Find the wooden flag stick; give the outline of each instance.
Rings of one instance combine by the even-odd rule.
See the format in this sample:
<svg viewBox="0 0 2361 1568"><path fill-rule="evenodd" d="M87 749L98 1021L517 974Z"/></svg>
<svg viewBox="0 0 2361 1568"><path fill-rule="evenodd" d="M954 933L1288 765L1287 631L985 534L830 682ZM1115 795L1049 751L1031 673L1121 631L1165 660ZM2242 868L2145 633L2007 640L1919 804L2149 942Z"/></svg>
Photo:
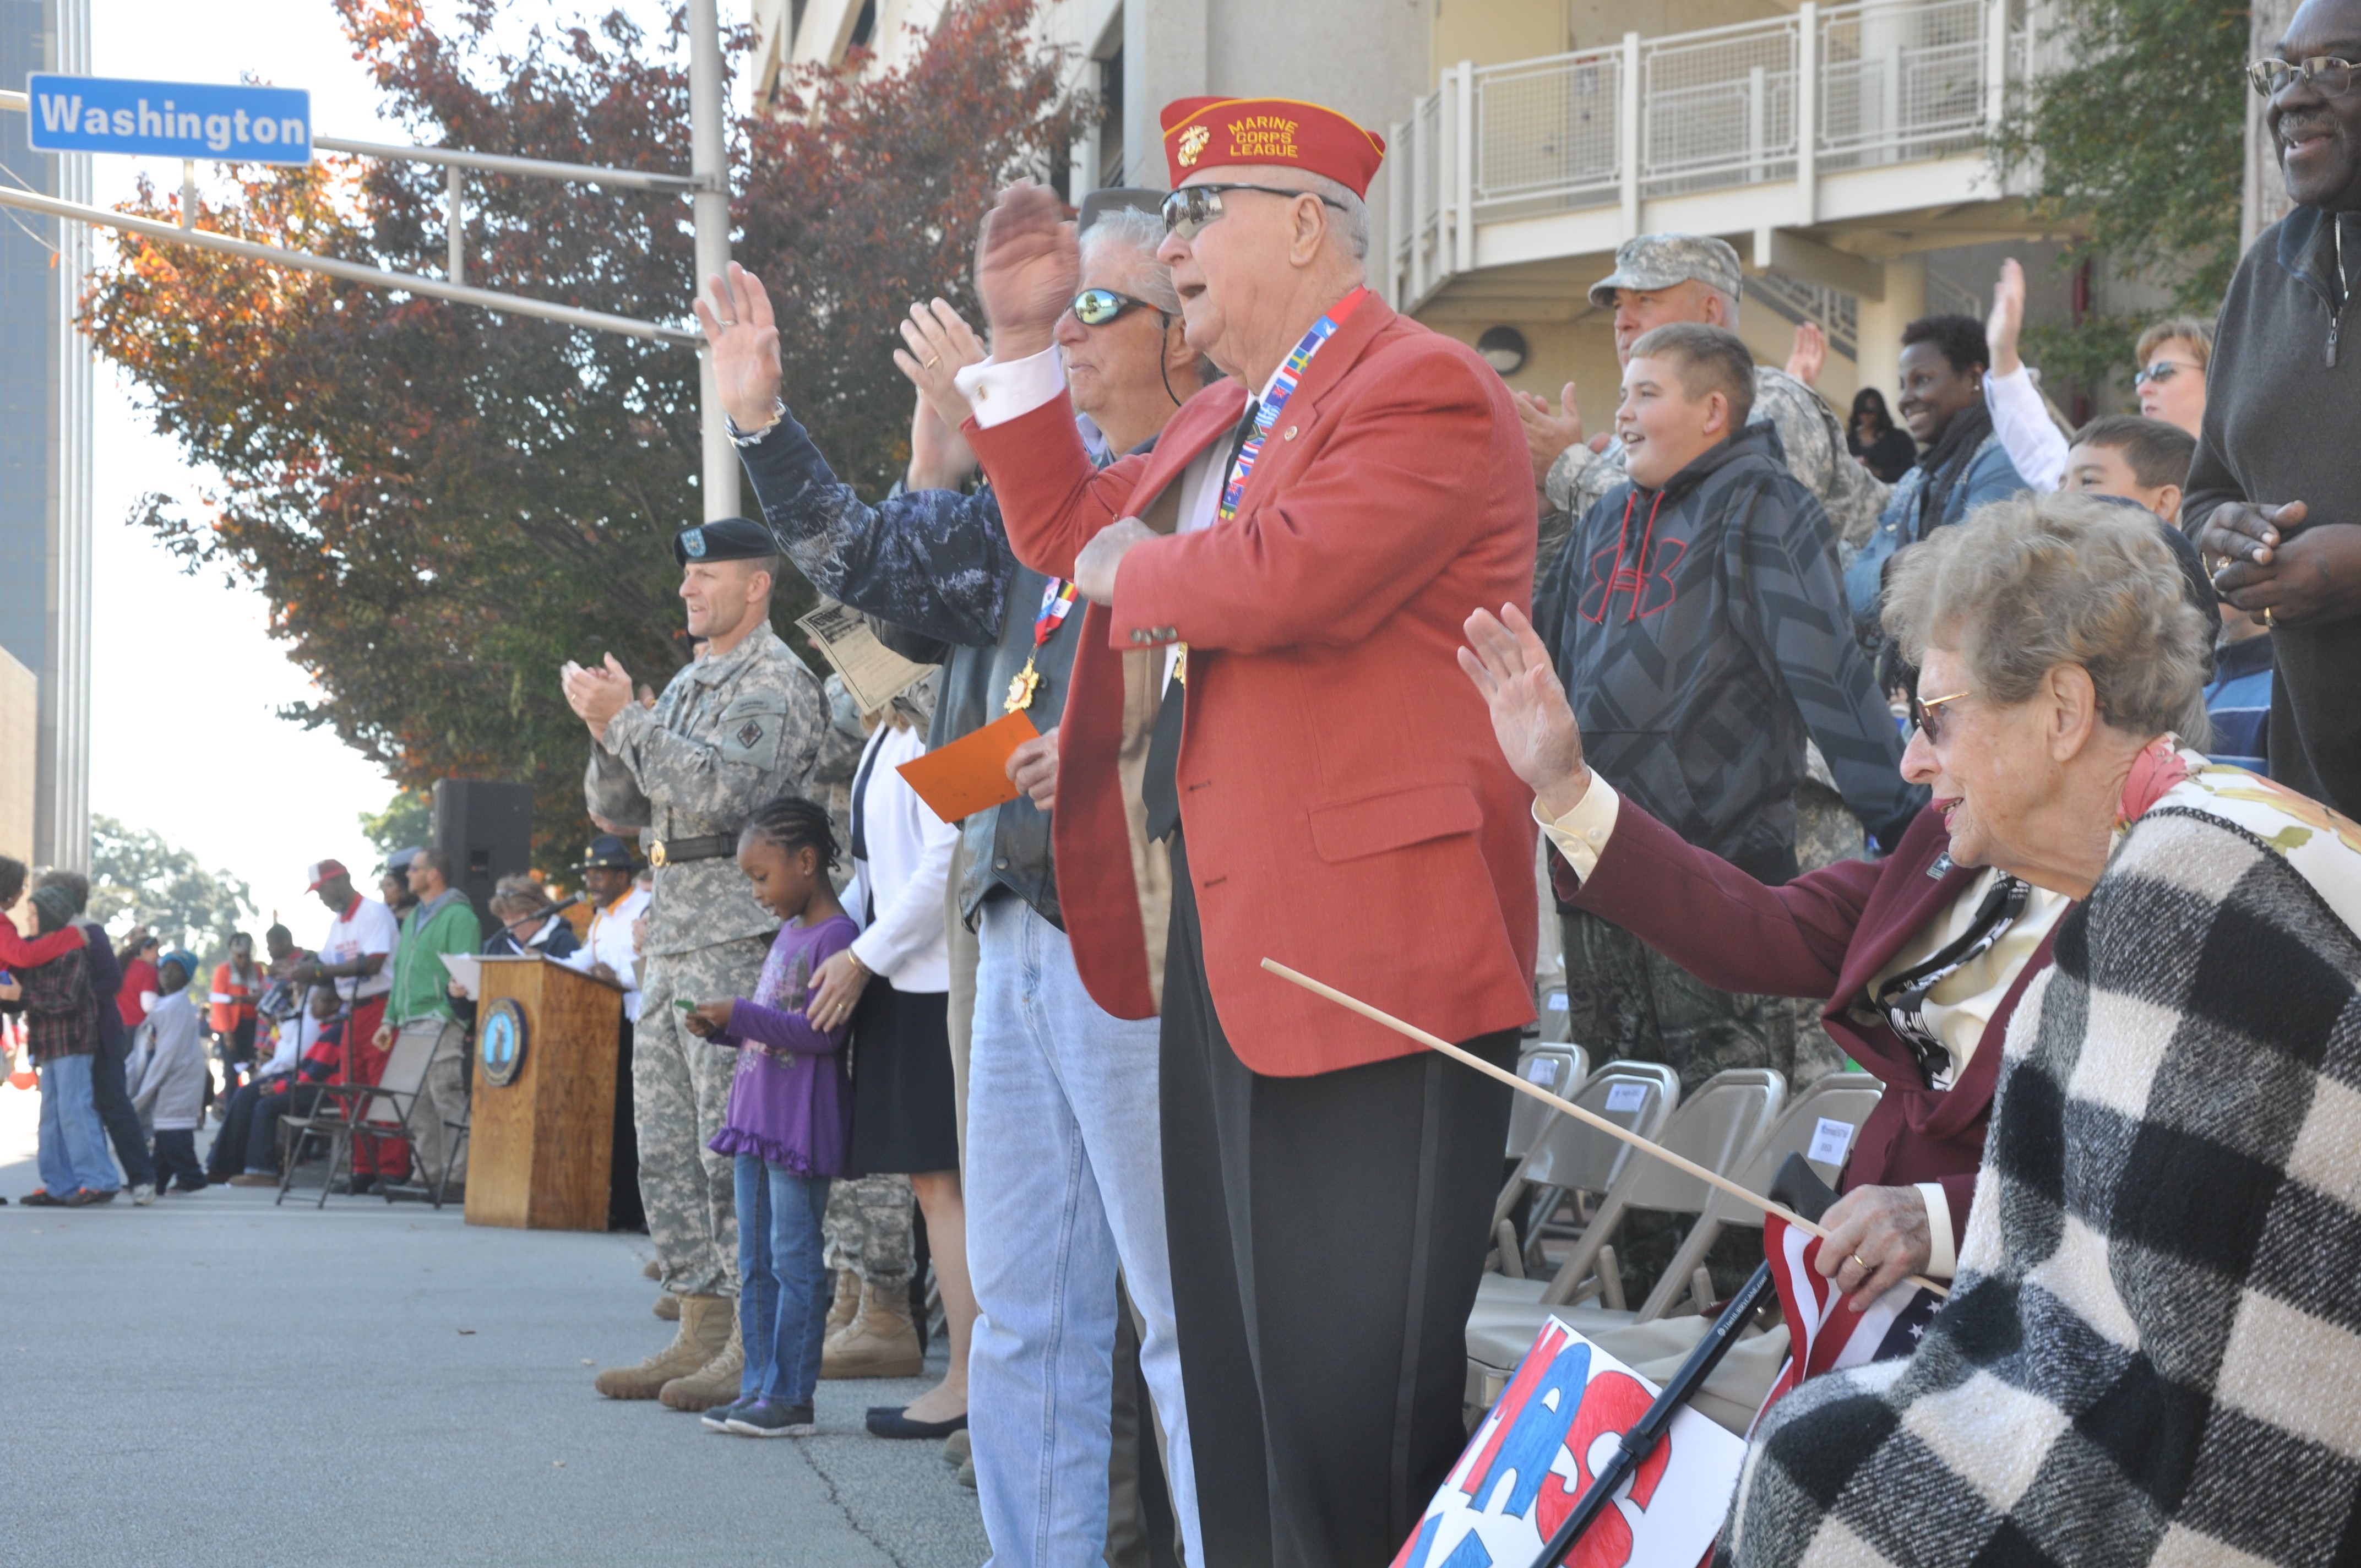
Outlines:
<svg viewBox="0 0 2361 1568"><path fill-rule="evenodd" d="M1673 1167L1810 1235L1826 1240L1827 1229L1734 1181L1444 1040L1350 995L1266 957L1261 968L1428 1047L1444 1054ZM1910 1282L1947 1298L1948 1288L1925 1277L1911 1276Z"/></svg>

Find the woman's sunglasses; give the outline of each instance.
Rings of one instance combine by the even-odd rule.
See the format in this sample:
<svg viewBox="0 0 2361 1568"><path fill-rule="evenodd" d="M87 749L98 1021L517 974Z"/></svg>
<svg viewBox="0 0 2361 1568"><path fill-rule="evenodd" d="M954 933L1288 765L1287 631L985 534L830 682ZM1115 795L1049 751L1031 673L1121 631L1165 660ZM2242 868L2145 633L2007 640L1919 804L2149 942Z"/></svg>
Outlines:
<svg viewBox="0 0 2361 1568"><path fill-rule="evenodd" d="M2136 389L2152 384L2160 385L2169 381L2183 370L2197 370L2198 367L2164 359L2156 359L2136 374L2133 384Z"/></svg>
<svg viewBox="0 0 2361 1568"><path fill-rule="evenodd" d="M1333 198L1310 192L1241 183L1215 183L1185 187L1171 192L1161 203L1161 214L1167 232L1191 241L1206 225L1224 216L1223 192L1246 192L1273 194L1290 199L1314 194L1324 204L1344 212L1344 203Z"/></svg>
<svg viewBox="0 0 2361 1568"><path fill-rule="evenodd" d="M1085 289L1074 297L1070 307L1078 321L1086 327L1095 327L1111 323L1134 309L1150 310L1169 320L1168 314L1147 302L1105 289Z"/></svg>
<svg viewBox="0 0 2361 1568"><path fill-rule="evenodd" d="M1940 745L1942 740L1941 727L1944 718L1939 711L1945 705L1958 701L1971 694L1962 691L1922 702L1914 691L1909 697L1909 715L1914 727L1924 733L1931 745Z"/></svg>

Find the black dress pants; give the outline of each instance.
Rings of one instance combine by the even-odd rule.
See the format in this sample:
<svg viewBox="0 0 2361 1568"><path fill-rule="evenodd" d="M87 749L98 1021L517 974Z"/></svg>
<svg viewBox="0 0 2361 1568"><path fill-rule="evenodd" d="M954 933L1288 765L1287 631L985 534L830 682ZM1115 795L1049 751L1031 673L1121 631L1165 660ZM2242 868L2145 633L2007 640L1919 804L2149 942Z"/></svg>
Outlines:
<svg viewBox="0 0 2361 1568"><path fill-rule="evenodd" d="M1464 1445L1465 1326L1481 1272L1510 1111L1506 1087L1431 1051L1314 1077L1280 1079L1252 1073L1228 1047L1205 981L1201 928L1180 836L1172 835L1173 895L1161 1027L1161 1113L1169 1243L1205 1555L1213 1568L1381 1568L1391 1560ZM1466 1049L1512 1067L1520 1031L1507 1030L1467 1042Z"/></svg>
<svg viewBox="0 0 2361 1568"><path fill-rule="evenodd" d="M103 1045L93 1058L92 1077L94 1105L119 1163L123 1166L126 1184L135 1186L153 1184L158 1172L149 1150L147 1133L132 1105L127 1090L126 1054L116 1054ZM111 1006L113 1002L101 1002L102 1006Z"/></svg>

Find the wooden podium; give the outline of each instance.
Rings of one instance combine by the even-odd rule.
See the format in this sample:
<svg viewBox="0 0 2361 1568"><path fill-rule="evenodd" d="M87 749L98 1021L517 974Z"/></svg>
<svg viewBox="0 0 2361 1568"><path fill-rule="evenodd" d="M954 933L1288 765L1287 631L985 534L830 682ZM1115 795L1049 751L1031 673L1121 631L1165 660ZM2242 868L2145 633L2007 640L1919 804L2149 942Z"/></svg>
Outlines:
<svg viewBox="0 0 2361 1568"><path fill-rule="evenodd" d="M603 1231L608 1227L621 988L533 955L481 959L465 1200L466 1223L522 1228Z"/></svg>

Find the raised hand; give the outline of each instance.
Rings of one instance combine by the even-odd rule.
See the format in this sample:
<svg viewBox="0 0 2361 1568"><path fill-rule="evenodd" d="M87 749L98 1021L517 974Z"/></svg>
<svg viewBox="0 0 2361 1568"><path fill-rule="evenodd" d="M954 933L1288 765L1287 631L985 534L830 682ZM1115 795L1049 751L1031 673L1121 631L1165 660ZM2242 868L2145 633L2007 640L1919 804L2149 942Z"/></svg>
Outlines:
<svg viewBox="0 0 2361 1568"><path fill-rule="evenodd" d="M1465 623L1467 644L1457 652L1457 661L1488 702L1499 743L1512 770L1534 791L1543 814L1553 821L1573 808L1587 794L1591 775L1583 757L1580 733L1549 653L1524 614L1510 604L1497 617L1479 608Z"/></svg>
<svg viewBox="0 0 2361 1568"><path fill-rule="evenodd" d="M894 352L895 364L917 390L919 400L912 429L912 455L907 488L955 488L975 466L973 454L958 433L972 410L952 378L959 370L985 358L984 344L948 303L939 298L915 305L899 328L906 346Z"/></svg>
<svg viewBox="0 0 2361 1568"><path fill-rule="evenodd" d="M2019 348L2026 299L2026 282L2022 266L2014 258L2004 259L1994 289L1994 305L1987 324L1988 369L1994 378L2013 375L2021 366Z"/></svg>
<svg viewBox="0 0 2361 1568"><path fill-rule="evenodd" d="M782 373L778 337L773 308L760 280L733 260L723 276L708 280L711 298L696 300L693 307L707 340L724 411L741 431L754 431L773 423L774 404L780 394Z"/></svg>
<svg viewBox="0 0 2361 1568"><path fill-rule="evenodd" d="M1793 336L1790 356L1784 367L1786 374L1814 389L1825 366L1828 348L1827 337L1817 323L1807 320L1798 324Z"/></svg>
<svg viewBox="0 0 2361 1568"><path fill-rule="evenodd" d="M1040 353L1052 345L1055 323L1070 304L1081 277L1078 247L1073 225L1064 220L1062 205L1053 192L1027 180L1006 187L985 221L978 249L977 283L992 332L994 357L1005 363Z"/></svg>
<svg viewBox="0 0 2361 1568"><path fill-rule="evenodd" d="M1583 421L1576 400L1576 385L1572 380L1564 385L1557 411L1554 411L1546 399L1519 390L1511 393L1524 429L1537 488L1545 484L1550 469L1561 454L1584 441Z"/></svg>

